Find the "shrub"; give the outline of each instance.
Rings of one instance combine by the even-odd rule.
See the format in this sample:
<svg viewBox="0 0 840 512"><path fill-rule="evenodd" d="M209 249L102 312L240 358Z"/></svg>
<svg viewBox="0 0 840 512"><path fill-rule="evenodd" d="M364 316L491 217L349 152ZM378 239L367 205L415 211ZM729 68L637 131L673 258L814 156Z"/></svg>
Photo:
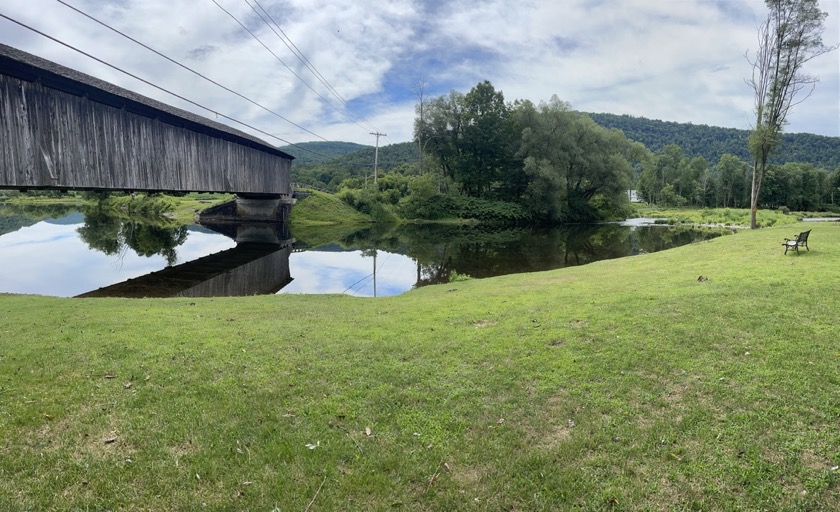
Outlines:
<svg viewBox="0 0 840 512"><path fill-rule="evenodd" d="M450 283L469 280L474 279L467 274L461 274L454 270L452 270L449 277L449 281Z"/></svg>

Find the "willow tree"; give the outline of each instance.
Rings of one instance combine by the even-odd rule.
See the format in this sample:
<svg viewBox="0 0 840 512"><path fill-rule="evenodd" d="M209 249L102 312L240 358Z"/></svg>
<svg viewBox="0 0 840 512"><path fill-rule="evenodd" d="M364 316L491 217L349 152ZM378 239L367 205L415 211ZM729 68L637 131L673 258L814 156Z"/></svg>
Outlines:
<svg viewBox="0 0 840 512"><path fill-rule="evenodd" d="M529 101L517 102L512 113L515 125L521 130L520 146L516 156L523 160L523 170L527 183L519 199L537 219L552 222L587 222L599 219L604 213L620 211L628 202L627 191L631 187L634 176L634 164L646 157L646 151L642 145L628 140L621 131L602 128L586 115L572 110L568 104L553 96L551 100L536 107Z"/></svg>
<svg viewBox="0 0 840 512"><path fill-rule="evenodd" d="M834 49L823 44L822 34L827 13L820 11L817 0L765 0L769 11L765 20L758 29L759 46L753 59L747 56L752 68L752 77L746 81L755 92L755 105L756 123L748 142L750 151L754 159L751 194L751 228L757 228L756 217L760 189L769 156L779 145L783 126L792 107L803 101L812 93L818 78L804 73L803 68L807 62Z"/></svg>

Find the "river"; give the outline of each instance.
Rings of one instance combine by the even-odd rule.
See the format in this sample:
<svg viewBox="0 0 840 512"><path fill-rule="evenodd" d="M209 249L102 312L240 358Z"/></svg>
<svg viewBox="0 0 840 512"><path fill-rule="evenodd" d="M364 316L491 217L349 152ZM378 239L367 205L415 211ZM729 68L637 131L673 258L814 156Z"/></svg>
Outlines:
<svg viewBox="0 0 840 512"><path fill-rule="evenodd" d="M663 250L716 237L729 231L657 225L636 218L624 223L566 226L548 229L511 228L490 230L450 225L420 225L312 228L270 230L245 226L211 229L201 226L169 226L118 218L94 209L82 213L64 208L12 210L6 205L0 215L0 293L35 294L53 296L178 296L245 295L272 293L340 293L358 296L386 296L400 294L415 287L446 282L459 275L481 278L513 273L540 271Z"/></svg>

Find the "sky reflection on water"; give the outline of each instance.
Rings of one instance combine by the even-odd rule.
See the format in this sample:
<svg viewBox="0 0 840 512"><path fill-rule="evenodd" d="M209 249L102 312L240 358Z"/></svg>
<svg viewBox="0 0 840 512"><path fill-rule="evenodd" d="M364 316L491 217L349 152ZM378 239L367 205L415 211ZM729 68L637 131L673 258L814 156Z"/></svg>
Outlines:
<svg viewBox="0 0 840 512"><path fill-rule="evenodd" d="M294 280L279 293L314 293L323 294L344 293L356 296L385 296L401 294L413 287L416 279L416 264L410 257L378 250L376 260L376 289L374 294L373 256L365 256L362 251L326 252L310 251L295 253L290 256L290 269Z"/></svg>
<svg viewBox="0 0 840 512"><path fill-rule="evenodd" d="M94 212L84 216L78 213L16 229L19 218L9 217L4 230L17 229L0 236L0 293L36 294L66 297L95 292L102 296L104 287L117 296L170 296L192 290L200 281L208 296L265 293L346 294L365 297L398 295L423 284L447 283L454 273L481 278L504 274L547 270L657 251L713 238L722 234L690 228L651 225L651 219L620 224L563 226L549 229L510 228L497 231L485 231L453 226L405 226L400 229L381 227L381 233L370 227L336 236L336 241L321 233L302 230L303 240L288 239L289 233L275 233L280 244L275 251L263 252L266 245L241 243L203 227L155 227L132 221L122 221ZM299 253L313 239L317 245ZM189 282L188 288L173 289ZM155 292L146 287L155 283Z"/></svg>
<svg viewBox="0 0 840 512"><path fill-rule="evenodd" d="M0 236L0 293L34 294L64 297L71 297L163 269L168 264L162 255L142 256L126 246L118 255L109 255L91 248L81 240L77 231L84 223L65 223L61 221L43 221ZM416 277L416 263L407 256L378 250L376 258L376 290L374 286L373 271L374 257L356 250L327 252L313 251L293 253L289 258L292 281L278 293L292 293L347 294L357 296L385 296L403 293L413 287ZM220 234L190 230L185 242L177 247L177 265L235 247L236 242Z"/></svg>
<svg viewBox="0 0 840 512"><path fill-rule="evenodd" d="M63 224L43 221L0 236L0 292L70 297L118 282L144 275L166 267L166 260L162 255L140 256L127 247L117 255L108 255L92 249L80 239L76 230L84 224ZM236 245L234 241L220 235L191 231L185 243L177 248L177 263L190 261L204 255L230 248Z"/></svg>

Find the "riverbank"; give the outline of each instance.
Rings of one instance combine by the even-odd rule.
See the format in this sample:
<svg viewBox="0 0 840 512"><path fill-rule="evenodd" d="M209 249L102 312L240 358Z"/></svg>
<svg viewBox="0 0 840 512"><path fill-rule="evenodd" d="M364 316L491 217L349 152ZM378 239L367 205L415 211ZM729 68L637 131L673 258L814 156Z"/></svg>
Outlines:
<svg viewBox="0 0 840 512"><path fill-rule="evenodd" d="M809 253L783 255L781 243L792 227L750 231L668 251L555 271L429 286L392 298L358 299L345 296L275 296L223 299L126 300L0 296L2 347L0 353L0 507L5 510L90 509L395 510L557 510L567 509L830 510L840 508L840 420L837 330L840 225L813 225Z"/></svg>
<svg viewBox="0 0 840 512"><path fill-rule="evenodd" d="M49 196L15 193L0 194L0 206L5 204L25 210L29 209L49 211L50 207L70 207L80 210L99 207L120 216L151 219L160 223L185 225L194 224L197 213L206 208L231 200L235 196L228 194L216 194L192 193L180 196L133 194L117 194L99 197L78 192L71 192L60 195Z"/></svg>
<svg viewBox="0 0 840 512"><path fill-rule="evenodd" d="M750 223L750 209L739 208L664 208L653 205L649 206L637 202L633 207L634 212L637 217L647 217L661 219L661 223L676 225L685 224L712 227L725 227L737 229L749 229ZM795 224L805 217L819 214L807 212L785 212L778 210L760 210L757 216L758 228Z"/></svg>

